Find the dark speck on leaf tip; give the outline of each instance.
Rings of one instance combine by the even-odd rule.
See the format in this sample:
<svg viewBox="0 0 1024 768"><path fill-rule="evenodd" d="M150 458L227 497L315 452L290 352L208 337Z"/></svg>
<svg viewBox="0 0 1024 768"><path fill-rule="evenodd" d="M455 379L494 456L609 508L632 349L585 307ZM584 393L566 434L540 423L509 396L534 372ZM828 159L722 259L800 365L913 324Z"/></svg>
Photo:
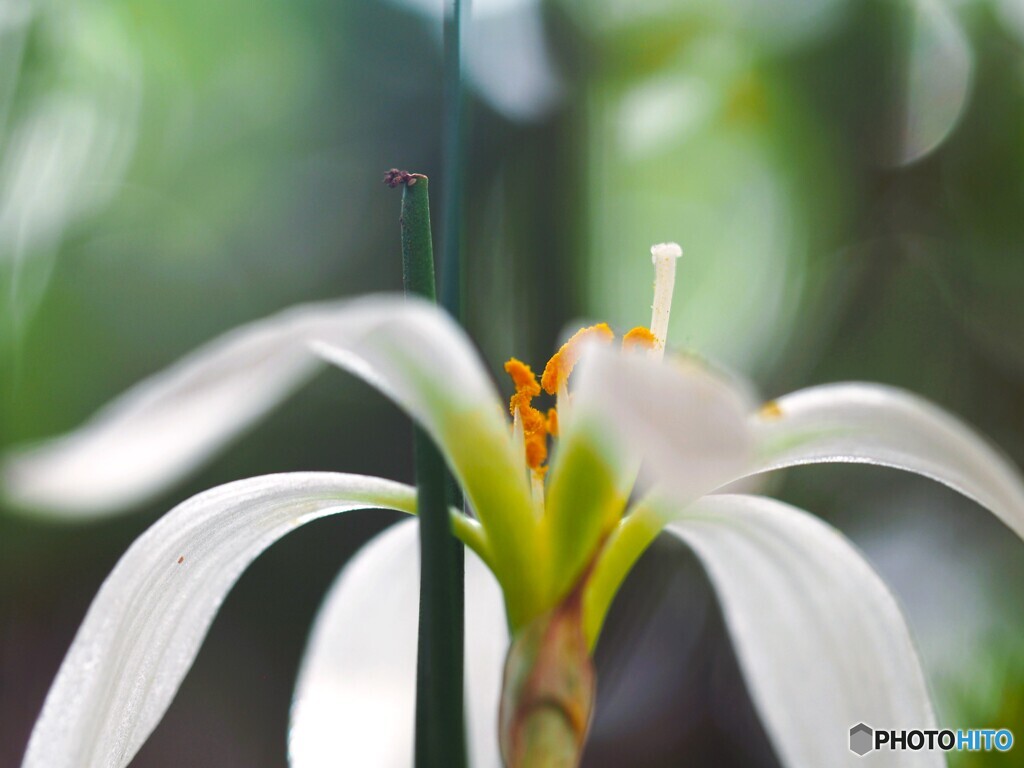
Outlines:
<svg viewBox="0 0 1024 768"><path fill-rule="evenodd" d="M392 167L385 175L383 181L384 184L391 188L395 188L400 184L405 182L409 173Z"/></svg>
<svg viewBox="0 0 1024 768"><path fill-rule="evenodd" d="M425 175L412 173L394 168L392 168L384 175L383 183L391 188L395 188L401 184L408 186L413 186L420 178L426 178Z"/></svg>

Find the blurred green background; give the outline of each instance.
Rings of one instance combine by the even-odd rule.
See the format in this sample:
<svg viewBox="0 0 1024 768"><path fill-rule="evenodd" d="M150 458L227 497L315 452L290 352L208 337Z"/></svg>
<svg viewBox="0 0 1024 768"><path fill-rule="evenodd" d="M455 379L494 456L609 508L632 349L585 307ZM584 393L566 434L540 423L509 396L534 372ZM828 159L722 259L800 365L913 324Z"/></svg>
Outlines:
<svg viewBox="0 0 1024 768"><path fill-rule="evenodd" d="M962 416L1024 466L1024 3L1008 0L476 0L466 42L470 119L465 237L468 326L501 385L500 364L512 354L539 365L577 318L601 318L625 328L648 319L651 243L677 239L684 247L671 334L674 342L749 374L766 398L806 385L844 379L876 380L916 390ZM0 6L0 447L67 431L124 388L225 329L299 301L400 289L396 194L379 183L392 165L424 172L442 189L440 0L270 1L8 0ZM940 486L878 468L799 469L773 481L772 491L835 522L865 551L905 604L945 727L1010 727L1024 740L1024 546L988 514ZM51 679L97 587L130 542L172 504L214 484L269 471L340 469L411 480L410 426L384 399L337 371L324 375L188 482L142 510L100 521L61 523L5 511L0 515L0 766L16 765ZM597 653L602 685L588 765L776 764L752 710L706 581L692 559L661 542L629 580ZM316 604L345 558L391 518L358 513L298 531L260 558L231 594L178 698L134 766L283 766L291 686ZM1024 748L1005 754L951 755L953 766L1024 765Z"/></svg>

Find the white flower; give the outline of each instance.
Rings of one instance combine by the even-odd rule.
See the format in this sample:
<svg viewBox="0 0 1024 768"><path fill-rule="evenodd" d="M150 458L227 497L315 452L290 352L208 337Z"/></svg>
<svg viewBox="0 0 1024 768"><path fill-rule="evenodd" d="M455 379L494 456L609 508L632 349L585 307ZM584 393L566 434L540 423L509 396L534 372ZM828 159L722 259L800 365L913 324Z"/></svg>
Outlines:
<svg viewBox="0 0 1024 768"><path fill-rule="evenodd" d="M845 745L846 728L860 721L914 729L936 723L919 663L898 604L872 568L841 534L805 512L764 497L710 493L741 477L795 465L843 460L897 467L932 477L976 500L1024 537L1024 484L1015 468L969 428L931 404L903 391L871 384L835 384L799 391L757 408L747 388L692 360L661 356L678 246L653 248L658 271L652 327L627 333L625 352L600 344L586 351L578 338L609 336L607 326L591 328L552 357L542 381L558 398L557 414L541 414L530 402L540 389L528 367L512 359L507 367L516 382L512 430L496 391L464 333L438 309L418 301L381 297L300 307L233 331L125 394L75 433L9 457L2 468L6 494L23 505L57 507L72 515L124 507L180 478L313 374L319 357L365 378L413 416L436 441L466 493L473 515L451 512L455 530L473 552L467 567L467 658L472 764L498 765L497 706L508 625L513 635L580 587L586 640L592 648L617 587L644 549L662 529L682 539L700 558L716 590L752 698L779 758L788 766L843 765L853 760ZM125 766L160 720L185 675L222 600L240 574L261 551L293 528L326 515L369 506L414 512L415 489L388 480L335 473L299 473L240 480L200 494L173 509L133 544L102 587L68 653L33 732L25 767ZM292 765L408 765L411 753L418 574L414 524L402 523L370 542L342 574L321 609L298 681L290 742ZM939 753L913 753L899 764L942 765ZM545 466L549 435L557 435L549 472Z"/></svg>

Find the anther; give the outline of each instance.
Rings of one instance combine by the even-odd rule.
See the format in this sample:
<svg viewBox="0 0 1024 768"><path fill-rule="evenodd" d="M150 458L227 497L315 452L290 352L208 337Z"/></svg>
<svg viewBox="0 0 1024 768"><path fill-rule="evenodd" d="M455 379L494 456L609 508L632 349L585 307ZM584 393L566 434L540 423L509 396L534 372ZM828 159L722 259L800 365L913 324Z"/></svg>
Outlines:
<svg viewBox="0 0 1024 768"><path fill-rule="evenodd" d="M579 330L559 349L546 365L541 378L541 384L546 392L550 394L560 394L581 354L581 345L588 340L597 340L605 342L609 342L615 337L607 323L600 323Z"/></svg>
<svg viewBox="0 0 1024 768"><path fill-rule="evenodd" d="M656 346L657 340L653 333L646 327L639 326L632 329L623 336L622 345L623 350L653 350Z"/></svg>
<svg viewBox="0 0 1024 768"><path fill-rule="evenodd" d="M510 411L515 419L517 430L521 424L527 465L533 470L539 469L547 459L547 445L548 421L542 413L531 405L532 398L540 394L541 389L530 366L512 357L505 365L505 369L512 379L517 390L510 399Z"/></svg>

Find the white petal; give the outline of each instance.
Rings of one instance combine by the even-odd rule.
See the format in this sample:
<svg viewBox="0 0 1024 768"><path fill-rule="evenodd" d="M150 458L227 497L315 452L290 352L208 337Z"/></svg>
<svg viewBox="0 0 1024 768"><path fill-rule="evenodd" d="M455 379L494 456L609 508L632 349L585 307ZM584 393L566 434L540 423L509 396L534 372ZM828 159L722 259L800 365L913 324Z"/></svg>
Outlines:
<svg viewBox="0 0 1024 768"><path fill-rule="evenodd" d="M307 322L302 312L291 312L238 328L202 347L168 369L137 384L70 434L4 456L2 468L3 493L17 506L63 515L107 515L145 500L196 469L246 427L260 418L312 374L318 362L297 338ZM308 307L305 312L315 316L329 311L327 307Z"/></svg>
<svg viewBox="0 0 1024 768"><path fill-rule="evenodd" d="M755 472L812 463L833 462L869 463L912 471L948 485L989 509L1015 532L1024 538L1024 480L1010 461L965 424L928 401L907 392L882 385L845 383L814 387L785 396L753 418L761 454Z"/></svg>
<svg viewBox="0 0 1024 768"><path fill-rule="evenodd" d="M189 499L166 514L130 547L100 589L62 664L31 737L23 768L116 768L127 765L164 714L190 666L222 600L249 563L268 546L298 526L327 515L360 508L379 507L413 511L416 491L408 486L376 478L330 473L296 473L259 477L223 485Z"/></svg>
<svg viewBox="0 0 1024 768"><path fill-rule="evenodd" d="M907 41L906 81L902 89L904 96L901 145L897 149L897 163L908 164L923 158L939 147L955 128L964 112L971 92L974 64L971 43L953 7L945 0L913 0L909 5L909 27Z"/></svg>
<svg viewBox="0 0 1024 768"><path fill-rule="evenodd" d="M475 512L488 531L493 545L494 568L500 576L526 583L530 576L523 561L532 551L533 506L519 451L515 450L505 408L466 335L445 312L421 301L375 299L352 302L349 316L342 322L322 323L316 330L314 349L327 360L367 380L413 415L437 442L461 484Z"/></svg>
<svg viewBox="0 0 1024 768"><path fill-rule="evenodd" d="M367 545L344 569L322 605L305 654L296 689L289 740L291 768L332 768L341 765L407 768L413 761L419 584L419 547L415 521L397 524ZM466 551L466 674L471 766L500 768L497 734L498 705L504 656L508 639L500 591L492 575L472 552Z"/></svg>
<svg viewBox="0 0 1024 768"><path fill-rule="evenodd" d="M565 427L565 441L574 439L574 430L589 431L586 439L602 447L606 454L624 459L623 445L635 459L644 461L644 474L651 482L681 501L691 500L735 477L750 460L750 438L746 420L750 401L742 387L722 377L698 361L669 356L660 362L641 354L623 354L600 348L591 350L582 361L573 398L571 417Z"/></svg>
<svg viewBox="0 0 1024 768"><path fill-rule="evenodd" d="M508 462L510 472L517 455L513 448L505 409L494 386L466 335L445 312L423 301L394 298L373 298L351 301L334 316L321 318L308 332L315 351L325 359L363 378L412 414L449 454L466 454L465 463L480 463L479 450L493 450L497 453L488 460L497 463ZM481 445L480 440L493 441L493 445Z"/></svg>
<svg viewBox="0 0 1024 768"><path fill-rule="evenodd" d="M122 509L164 489L201 464L305 381L319 366L307 347L312 341L331 342L332 359L346 356L345 365L382 389L425 425L442 445L459 438L463 447L471 437L478 451L462 450L465 473L485 454L491 456L489 466L500 472L502 459L512 464L514 457L497 394L464 334L440 310L421 302L395 297L371 297L357 300L301 306L234 330L202 347L167 370L140 383L106 407L74 433L5 457L2 469L4 494L16 505L73 514L104 514Z"/></svg>
<svg viewBox="0 0 1024 768"><path fill-rule="evenodd" d="M702 561L717 592L730 634L753 700L783 766L861 766L863 761L848 749L848 729L862 722L876 728L934 729L935 720L919 661L898 604L880 577L844 537L815 517L782 503L761 497L720 495L706 497L685 511L668 529L687 543ZM873 766L945 766L942 752L880 752L870 755Z"/></svg>
<svg viewBox="0 0 1024 768"><path fill-rule="evenodd" d="M493 575L471 550L466 549L466 641L466 699L467 731L470 765L476 768L501 768L498 734L498 711L501 695L505 660L510 640L507 619L502 600L502 592Z"/></svg>

